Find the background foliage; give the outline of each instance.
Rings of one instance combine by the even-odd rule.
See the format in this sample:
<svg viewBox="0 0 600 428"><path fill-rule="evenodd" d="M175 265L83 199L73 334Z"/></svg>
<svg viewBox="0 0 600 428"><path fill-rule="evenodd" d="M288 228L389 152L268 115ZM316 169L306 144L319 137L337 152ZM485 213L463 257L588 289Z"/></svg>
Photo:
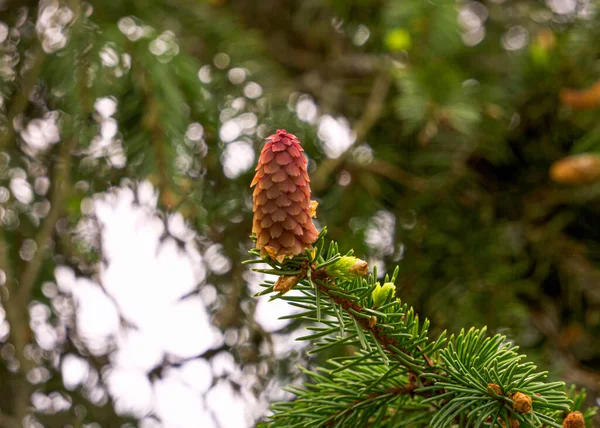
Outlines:
<svg viewBox="0 0 600 428"><path fill-rule="evenodd" d="M599 173L600 130L597 126L599 30L596 2L589 0L390 1L173 0L57 1L5 0L0 3L0 192L2 231L0 253L2 309L0 313L0 426L20 426L20 420L52 426L98 423L102 426L160 423L161 413L152 405L141 410L122 404L107 384L118 339L92 351L77 326L77 301L59 282L61 269L95 281L111 299L102 274L112 262L103 250L102 220L96 204L115 187L132 189L133 206L144 206L142 191L150 182L158 194L158 206L151 206L151 217L165 223L161 239L203 254L206 275L187 296L201 295L222 343L194 356L166 355L145 371L151 385L190 360L231 356L244 375L242 382L230 373L214 374L212 385L227 381L234 393L266 402L300 375L292 366L320 364L305 355L301 347L285 342L299 325L295 322L267 329L251 296L259 279L240 264L250 247L251 195L248 186L262 139L280 127L297 134L307 152L320 225L328 225L329 236L385 270L399 264L398 294L422 316L430 318L433 332L487 325L490 333L502 332L555 378L585 386L592 401L598 394L600 354L600 296ZM86 360L87 380L67 388L61 367L67 354ZM173 218L184 219L193 238L181 238L169 225ZM118 325L122 332L132 328L126 315ZM147 295L140 290L137 304L144 306Z"/></svg>

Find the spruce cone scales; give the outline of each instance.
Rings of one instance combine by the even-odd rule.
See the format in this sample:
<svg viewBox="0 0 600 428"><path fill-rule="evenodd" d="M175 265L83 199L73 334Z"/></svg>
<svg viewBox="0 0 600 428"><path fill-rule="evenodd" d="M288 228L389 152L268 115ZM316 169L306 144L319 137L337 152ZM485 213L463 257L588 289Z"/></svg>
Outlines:
<svg viewBox="0 0 600 428"><path fill-rule="evenodd" d="M281 262L286 258L300 254L317 239L318 233L312 220L315 215L316 202L310 200L310 181L306 168L306 158L301 154L303 150L296 136L283 130L277 130L276 134L270 136L262 150L251 186L255 186L253 194L253 207L254 217L252 230L257 239L256 247L261 250L261 256L268 256Z"/></svg>

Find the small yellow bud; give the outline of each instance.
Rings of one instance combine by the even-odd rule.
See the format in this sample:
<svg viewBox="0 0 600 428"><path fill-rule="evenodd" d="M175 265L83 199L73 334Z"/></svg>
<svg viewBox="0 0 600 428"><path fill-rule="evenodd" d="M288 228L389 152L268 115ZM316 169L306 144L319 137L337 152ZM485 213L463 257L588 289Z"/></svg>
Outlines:
<svg viewBox="0 0 600 428"><path fill-rule="evenodd" d="M310 215L312 218L316 218L316 210L319 204L317 201L311 200L310 203Z"/></svg>
<svg viewBox="0 0 600 428"><path fill-rule="evenodd" d="M325 268L325 272L330 276L346 280L353 280L366 274L368 270L368 265L365 261L352 256L342 256L339 260Z"/></svg>
<svg viewBox="0 0 600 428"><path fill-rule="evenodd" d="M498 385L494 383L489 383L487 386L488 391L492 391L496 394L499 395L503 395L502 391L499 385Z"/></svg>
<svg viewBox="0 0 600 428"><path fill-rule="evenodd" d="M372 293L373 303L373 307L376 308L381 306L385 304L390 299L388 298L393 298L396 290L395 284L387 282L389 283L383 283L383 287L378 283Z"/></svg>

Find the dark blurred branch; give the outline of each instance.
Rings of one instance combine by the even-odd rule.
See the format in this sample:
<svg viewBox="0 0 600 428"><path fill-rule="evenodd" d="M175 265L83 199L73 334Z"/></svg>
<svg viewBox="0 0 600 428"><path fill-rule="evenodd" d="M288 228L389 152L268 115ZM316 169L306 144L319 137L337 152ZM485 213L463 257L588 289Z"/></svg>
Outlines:
<svg viewBox="0 0 600 428"><path fill-rule="evenodd" d="M357 141L360 141L365 138L371 129L378 121L383 111L384 106L389 90L391 82L391 78L387 71L385 71L378 76L375 81L373 87L362 115L354 125L353 130Z"/></svg>
<svg viewBox="0 0 600 428"><path fill-rule="evenodd" d="M4 427L6 422L13 419L17 421L16 425L6 424L7 427L17 426L21 426L20 422L26 415L29 402L28 396L29 390L29 384L25 378L25 375L31 366L32 362L24 356L25 345L29 342L31 334L28 324L26 312L27 308L17 304L11 299L11 295L16 293L16 282L14 278L10 261L9 248L4 236L2 229L0 227L0 267L4 272L6 279L5 285L8 291L5 295L4 304L3 306L10 326L10 334L9 339L15 349L15 356L19 364L19 372L16 377L15 381L10 384L12 399L13 397L13 410L14 418L9 418L9 416L0 414L0 426Z"/></svg>
<svg viewBox="0 0 600 428"><path fill-rule="evenodd" d="M34 361L26 356L25 350L32 337L28 316L28 305L53 236L56 224L64 209L66 197L70 189L71 163L71 154L78 142L78 135L73 130L71 135L60 143L58 158L54 164L52 180L51 207L35 237L37 248L32 260L26 265L16 281L16 275L10 267L11 259L8 246L2 235L0 239L0 262L7 278L8 300L4 306L10 327L10 339L14 347L19 366L13 385L13 414L18 426L21 426L24 418L29 412L30 396L33 387L26 377L28 373L34 366ZM16 133L13 121L26 109L30 93L36 82L45 57L44 52L37 43L33 64L23 79L20 92L15 96L8 115L7 132L0 144L0 148L4 148L13 142ZM78 60L73 62L79 66L74 68L80 72L75 76L79 81L79 90L84 92L82 79L84 70ZM80 8L74 8L76 25L80 22Z"/></svg>
<svg viewBox="0 0 600 428"><path fill-rule="evenodd" d="M71 189L72 154L78 144L79 136L75 130L86 117L86 112L90 110L91 102L90 94L86 86L86 62L75 52L72 59L80 105L73 113L71 135L60 144L58 157L54 164L52 182L53 189L50 200L51 206L50 210L43 222L35 238L37 249L33 258L21 275L17 299L24 308L30 298L52 238L54 234L56 223L64 211L66 200ZM81 0L69 0L69 5L74 14L71 43L75 43L75 39L82 34L78 33L82 26L82 19Z"/></svg>
<svg viewBox="0 0 600 428"><path fill-rule="evenodd" d="M7 115L6 131L4 136L0 141L0 150L4 150L10 145L16 134L14 126L14 120L25 111L29 101L29 96L36 82L45 59L45 54L39 42L35 48L32 67L26 72L21 86L13 99Z"/></svg>
<svg viewBox="0 0 600 428"><path fill-rule="evenodd" d="M5 428L22 428L22 425L18 419L2 413L0 413L0 427Z"/></svg>
<svg viewBox="0 0 600 428"><path fill-rule="evenodd" d="M389 91L391 78L387 69L376 78L365 108L362 115L354 125L353 130L357 142L364 139L379 119L383 111L384 104ZM312 179L312 188L314 192L318 193L327 187L326 183L330 180L330 178L346 161L348 156L348 152L343 155L335 159L327 159L322 162L315 173Z"/></svg>
<svg viewBox="0 0 600 428"><path fill-rule="evenodd" d="M386 60L380 56L371 54L364 54L358 53L338 55L330 59L325 59L320 55L314 53L313 51L300 49L293 47L286 41L284 37L275 37L268 40L271 48L270 50L281 64L299 70L307 71L322 70L329 73L333 70L341 76L354 77L363 77L372 75L383 68Z"/></svg>
<svg viewBox="0 0 600 428"><path fill-rule="evenodd" d="M545 310L530 310L530 318L535 326L549 341L557 352L564 372L562 376L566 381L575 383L579 385L583 385L594 392L600 383L600 374L592 370L585 368L563 343L557 324Z"/></svg>
<svg viewBox="0 0 600 428"><path fill-rule="evenodd" d="M143 66L141 63L137 74L142 84L146 106L142 120L142 127L150 133L152 150L153 151L158 178L157 186L160 194L160 202L164 204L168 209L172 209L175 204L171 187L171 183L167 155L165 148L166 141L165 134L160 122L161 118L160 104L153 93L153 86L154 82L151 81L151 76L147 73L143 71Z"/></svg>
<svg viewBox="0 0 600 428"><path fill-rule="evenodd" d="M384 177L401 184L416 191L424 191L428 185L428 181L405 171L397 165L381 160L374 160L368 163L359 165L354 163L350 164L350 169L355 168L363 171L367 171Z"/></svg>
<svg viewBox="0 0 600 428"><path fill-rule="evenodd" d="M70 183L72 160L72 153L78 142L77 136L73 135L67 141L63 141L60 148L59 156L55 163L53 181L53 189L50 202L52 207L44 220L36 236L35 240L37 248L33 258L21 275L18 293L18 300L21 305L26 305L29 300L51 240L54 233L55 226L64 209L64 204L71 187Z"/></svg>

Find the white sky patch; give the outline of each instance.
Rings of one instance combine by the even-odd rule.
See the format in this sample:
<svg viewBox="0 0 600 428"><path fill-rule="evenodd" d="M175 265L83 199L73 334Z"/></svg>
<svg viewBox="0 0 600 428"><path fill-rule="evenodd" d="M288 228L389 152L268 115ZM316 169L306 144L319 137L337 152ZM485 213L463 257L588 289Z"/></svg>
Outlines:
<svg viewBox="0 0 600 428"><path fill-rule="evenodd" d="M396 218L390 211L380 210L370 220L366 233L365 239L367 244L381 255L388 255L394 253L394 239Z"/></svg>
<svg viewBox="0 0 600 428"><path fill-rule="evenodd" d="M336 119L328 115L324 115L319 119L318 136L323 143L323 149L327 157L334 159L339 157L351 147L356 140L356 136L352 131L347 120L341 117Z"/></svg>
<svg viewBox="0 0 600 428"><path fill-rule="evenodd" d="M127 188L119 188L95 198L94 212L102 227L102 247L107 263L100 268L100 279L104 290L90 279L76 278L70 267L58 266L55 272L58 286L62 292L72 293L77 304L77 326L86 344L95 353L107 352L110 344L116 349L110 354L111 370L104 376L118 412L142 418L153 411L162 421L162 426L175 427L213 426L213 418L203 402L203 394L210 388L213 379L210 366L204 359L192 360L166 377L152 384L147 374L165 359L180 359L193 358L222 343L221 333L211 324L205 304L199 296L182 298L204 282L206 275L205 264L192 239L194 234L180 217L173 215L168 219L169 229L188 241L182 250L172 238L161 239L166 228L155 212L158 194L148 182L138 185L138 204L135 200L133 191ZM65 368L71 386L81 381L81 368L69 363ZM135 327L124 328L118 315Z"/></svg>
<svg viewBox="0 0 600 428"><path fill-rule="evenodd" d="M62 373L62 377L65 387L69 390L74 390L78 385L82 384L87 380L89 373L89 365L87 360L72 354L68 354L63 357L61 367Z"/></svg>
<svg viewBox="0 0 600 428"><path fill-rule="evenodd" d="M171 306L165 311L164 318L148 331L149 334L154 334L160 340L164 350L167 353L182 358L189 358L199 355L212 348L218 345L220 341L220 334L210 323L208 314L202 301L197 297L186 299L180 303Z"/></svg>
<svg viewBox="0 0 600 428"><path fill-rule="evenodd" d="M117 100L113 97L104 97L96 99L94 106L97 113L96 119L100 127L100 131L98 135L93 138L86 151L88 155L94 158L105 157L109 164L116 168L121 168L125 166L127 161L121 138L118 132L118 121L111 117L115 114L117 107Z"/></svg>
<svg viewBox="0 0 600 428"><path fill-rule="evenodd" d="M280 317L289 315L300 312L300 309L289 305L285 300L277 299L269 302L267 298L262 298L257 301L255 316L255 320L268 332L271 332L279 330L289 324L290 320L284 319L280 319ZM293 290L288 293L293 295Z"/></svg>
<svg viewBox="0 0 600 428"><path fill-rule="evenodd" d="M65 47L67 43L67 27L75 14L67 7L58 8L58 2L47 2L41 5L36 24L36 28L38 35L42 41L43 50L47 53L52 53Z"/></svg>
<svg viewBox="0 0 600 428"><path fill-rule="evenodd" d="M185 136L185 137L191 141L198 141L202 139L204 135L204 130L203 126L199 123L195 122L188 126Z"/></svg>
<svg viewBox="0 0 600 428"><path fill-rule="evenodd" d="M514 51L519 50L525 47L529 40L529 33L527 29L522 26L513 26L506 31L503 35L501 39L502 45L506 50L510 51Z"/></svg>
<svg viewBox="0 0 600 428"><path fill-rule="evenodd" d="M140 331L131 329L122 332L118 338L117 343L118 348L111 356L111 361L117 366L127 369L135 369L148 372L161 363L163 357L162 346L157 338Z"/></svg>
<svg viewBox="0 0 600 428"><path fill-rule="evenodd" d="M211 82L212 81L212 77L211 66L209 65L203 65L205 66L201 67L198 73L198 77L199 79L202 83L207 84Z"/></svg>
<svg viewBox="0 0 600 428"><path fill-rule="evenodd" d="M147 414L152 410L153 398L152 386L148 378L144 372L129 369L125 370L116 369L110 371L107 375L106 380L110 394L115 398L115 410L119 413L132 415L137 417L141 417Z"/></svg>
<svg viewBox="0 0 600 428"><path fill-rule="evenodd" d="M191 298L180 301L181 297L192 291L204 280L206 273L201 255L194 248L180 249L172 238L160 239L164 231L164 224L150 209L133 204L133 192L127 188L96 203L96 213L104 228L102 238L105 255L109 262L107 267L101 270L101 278L104 286L118 304L124 317L144 332L158 340L166 353L172 353L185 358L210 349L217 340L218 335L209 321L205 306L199 299ZM179 232L185 233L181 223ZM140 305L140 296L143 296L144 302Z"/></svg>
<svg viewBox="0 0 600 428"><path fill-rule="evenodd" d="M183 241L189 241L193 239L194 235L193 231L186 226L185 220L182 214L178 212L176 212L168 216L168 229L170 234L175 237Z"/></svg>
<svg viewBox="0 0 600 428"><path fill-rule="evenodd" d="M70 267L60 265L55 268L55 277L59 290L65 293L70 294L73 288L76 283L76 279L74 271Z"/></svg>
<svg viewBox="0 0 600 428"><path fill-rule="evenodd" d="M7 26L4 22L0 22L0 43L3 43L6 39L8 37L9 29L8 24Z"/></svg>
<svg viewBox="0 0 600 428"><path fill-rule="evenodd" d="M353 37L353 43L358 46L361 46L365 44L368 40L370 36L370 30L365 25L361 24L360 24L357 29Z"/></svg>
<svg viewBox="0 0 600 428"><path fill-rule="evenodd" d="M260 324L266 332L273 332L281 329L289 324L290 320L280 319L280 317L294 314L300 312L301 309L288 304L286 301L278 299L269 302L269 298L258 298L254 317L256 322ZM255 294L265 289L259 285L266 280L274 281L278 278L277 276L249 271L242 274L248 286L251 294ZM258 269L267 269L269 265L263 264L251 265ZM293 290L288 293L293 294Z"/></svg>
<svg viewBox="0 0 600 428"><path fill-rule="evenodd" d="M21 203L28 204L32 202L34 197L32 188L28 181L24 178L16 177L11 179L9 187L16 199Z"/></svg>
<svg viewBox="0 0 600 428"><path fill-rule="evenodd" d="M76 303L76 326L84 343L95 354L109 353L110 368L100 373L119 413L144 419L140 426L188 427L244 428L254 426L256 419L263 416L267 405L264 395L259 401L249 390L256 378L242 371L230 353L223 351L209 360L197 357L224 344L223 336L211 323L207 305L218 298L215 288L204 283L208 268L215 273L226 272L231 266L231 260L223 254L221 244L215 243L202 255L196 247L195 234L180 215L174 214L166 218L168 230L185 242L178 246L175 240L165 236L165 221L156 214L158 193L149 182L141 182L136 192L124 186L94 197L92 211L101 226L102 250L106 263L100 266L97 281L77 277L71 268L59 265L55 270L56 287L62 294L53 299L53 305L62 299L66 304L70 294ZM267 297L257 300L256 320L268 331L276 331L290 322L277 318L300 310L280 301L267 303ZM61 361L67 389L89 383L93 376L99 376L79 357L70 354ZM60 331L48 324L49 307L40 305L32 310L39 325L35 337L49 343L44 349L50 349ZM291 334L273 336L276 358L282 358L307 344L293 340L307 331L298 331ZM179 361L187 359L180 367L165 367L159 380L150 380L147 374L165 361ZM248 272L243 276L253 293L259 290L258 283L268 276ZM221 375L239 384L241 389L237 391L225 380L214 381ZM149 415L156 415L161 423L152 425ZM199 295L187 295L200 287Z"/></svg>
<svg viewBox="0 0 600 428"><path fill-rule="evenodd" d="M232 83L236 85L243 83L245 81L247 74L245 69L238 67L236 67L229 70L228 74L228 78L231 82Z"/></svg>
<svg viewBox="0 0 600 428"><path fill-rule="evenodd" d="M86 278L78 278L72 290L74 299L77 307L77 330L80 336L92 353L100 355L106 352L116 336L119 330L120 323L119 314L114 304L98 284Z"/></svg>
<svg viewBox="0 0 600 428"><path fill-rule="evenodd" d="M243 91L245 96L250 99L256 99L258 98L262 95L263 91L262 87L259 84L255 82L248 82L244 87Z"/></svg>
<svg viewBox="0 0 600 428"><path fill-rule="evenodd" d="M179 369L177 371L183 383L196 392L202 394L207 392L212 384L213 376L210 364L204 359L194 359L187 362Z"/></svg>
<svg viewBox="0 0 600 428"><path fill-rule="evenodd" d="M242 131L241 127L235 120L231 119L226 121L221 127L219 131L219 136L222 141L228 143L233 141L241 135Z"/></svg>
<svg viewBox="0 0 600 428"><path fill-rule="evenodd" d="M577 0L546 0L548 7L551 8L554 13L561 14L570 14L575 12L578 4Z"/></svg>
<svg viewBox="0 0 600 428"><path fill-rule="evenodd" d="M301 95L296 105L296 112L299 119L305 122L310 123L314 123L317 117L318 111L317 105L311 97L307 95Z"/></svg>
<svg viewBox="0 0 600 428"><path fill-rule="evenodd" d="M293 351L298 351L307 347L309 342L296 340L297 338L312 334L315 332L307 330L305 326L301 326L288 334L278 334L273 336L273 343L274 353L277 358L285 358Z"/></svg>
<svg viewBox="0 0 600 428"><path fill-rule="evenodd" d="M116 111L117 105L117 100L113 97L104 97L96 99L94 103L94 108L102 117L106 119L114 115Z"/></svg>
<svg viewBox="0 0 600 428"><path fill-rule="evenodd" d="M57 112L48 112L43 118L31 120L21 134L21 136L30 148L34 150L45 150L52 144L57 143L60 139L60 132L57 124L58 114Z"/></svg>
<svg viewBox="0 0 600 428"><path fill-rule="evenodd" d="M101 123L100 128L100 135L105 139L110 139L116 136L118 130L118 126L116 120L112 118L107 118Z"/></svg>
<svg viewBox="0 0 600 428"><path fill-rule="evenodd" d="M213 387L207 395L207 401L208 405L213 411L217 420L222 427L240 427L247 426L252 422L251 411L246 401L238 394L234 392L232 386L227 382L221 381L214 387ZM227 406L223 406L222 403L227 403Z"/></svg>
<svg viewBox="0 0 600 428"><path fill-rule="evenodd" d="M235 179L250 169L254 165L255 159L255 152L251 143L244 141L237 141L227 145L224 150L221 159L223 165L224 173L229 179Z"/></svg>
<svg viewBox="0 0 600 428"><path fill-rule="evenodd" d="M173 428L194 428L199 427L208 428L217 427L210 413L205 407L202 397L196 393L174 376L167 375L162 379L156 382L154 388L157 414L163 422L163 426ZM219 403L219 406L229 413L234 413L231 401L233 397L226 397L223 401ZM224 427L235 427L235 425L229 425ZM242 427L246 425L236 425Z"/></svg>

